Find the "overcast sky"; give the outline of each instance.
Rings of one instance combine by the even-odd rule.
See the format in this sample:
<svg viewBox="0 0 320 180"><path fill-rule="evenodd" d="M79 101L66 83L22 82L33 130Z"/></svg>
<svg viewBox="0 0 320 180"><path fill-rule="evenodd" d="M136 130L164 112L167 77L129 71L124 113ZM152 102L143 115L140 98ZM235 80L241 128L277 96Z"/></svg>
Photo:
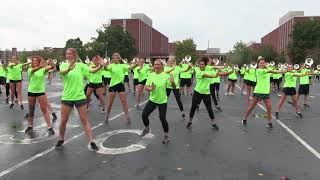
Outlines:
<svg viewBox="0 0 320 180"><path fill-rule="evenodd" d="M108 22L113 18L129 18L132 13L144 13L153 20L153 27L168 37L170 41L182 40L188 38L193 38L197 45L198 49L206 49L210 39L210 47L217 47L221 48L223 53L230 50L235 42L242 40L246 42L253 41L259 42L261 37L271 31L278 26L279 18L289 11L296 10L300 10L305 11L305 15L320 15L320 0L270 0L266 1L258 0L223 0L219 1L211 0L0 0L0 48L3 49L14 47L21 49L25 48L30 49L37 49L45 46L56 47L64 47L66 39L80 37L85 44L91 37L96 36L95 30L103 24Z"/></svg>

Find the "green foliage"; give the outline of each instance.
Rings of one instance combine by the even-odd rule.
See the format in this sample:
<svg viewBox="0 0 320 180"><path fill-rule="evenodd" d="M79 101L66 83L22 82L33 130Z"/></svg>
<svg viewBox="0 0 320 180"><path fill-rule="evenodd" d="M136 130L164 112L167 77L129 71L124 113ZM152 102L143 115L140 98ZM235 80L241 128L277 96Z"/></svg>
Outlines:
<svg viewBox="0 0 320 180"><path fill-rule="evenodd" d="M251 50L244 42L240 41L235 44L232 51L230 52L229 53L229 59L231 61L227 63L238 64L247 64L254 60L254 56L252 51Z"/></svg>
<svg viewBox="0 0 320 180"><path fill-rule="evenodd" d="M81 60L85 59L84 50L83 43L79 37L75 39L70 39L66 41L65 49L70 48L75 48L77 51L80 59L83 59Z"/></svg>
<svg viewBox="0 0 320 180"><path fill-rule="evenodd" d="M185 40L181 41L183 42L178 41L176 45L176 49L174 53L177 60L182 60L186 55L190 55L192 58L192 62L196 62L198 57L197 58L197 53L196 48L197 46L193 40L194 39L187 39Z"/></svg>
<svg viewBox="0 0 320 180"><path fill-rule="evenodd" d="M112 54L117 52L118 53L124 58L132 59L137 53L138 52L136 48L134 46L134 40L130 34L126 31L124 32L122 27L120 26L113 26L105 24L99 29L97 29L98 36L96 38L92 38L92 42L87 42L89 43L85 44L86 54L90 57L97 55L105 56L106 54L106 49L107 51L107 56L111 56Z"/></svg>
<svg viewBox="0 0 320 180"><path fill-rule="evenodd" d="M268 46L262 46L258 52L252 54L255 54L253 55L253 59L257 59L260 55L261 56L265 58L267 62L274 61L276 61L277 63L279 56L278 54L272 47Z"/></svg>
<svg viewBox="0 0 320 180"><path fill-rule="evenodd" d="M315 50L320 48L320 21L310 19L310 20L304 22L300 22L295 24L292 32L290 35L292 39L292 40L288 47L288 54L291 59L294 63L299 63L304 62L306 58L312 56L313 53L316 52Z"/></svg>

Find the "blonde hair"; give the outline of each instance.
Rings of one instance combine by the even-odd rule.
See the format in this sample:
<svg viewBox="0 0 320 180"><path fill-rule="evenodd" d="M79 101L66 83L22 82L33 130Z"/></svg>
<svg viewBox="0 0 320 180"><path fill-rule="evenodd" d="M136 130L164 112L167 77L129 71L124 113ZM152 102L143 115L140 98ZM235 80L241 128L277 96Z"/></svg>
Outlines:
<svg viewBox="0 0 320 180"><path fill-rule="evenodd" d="M65 51L69 51L75 56L75 60L76 60L80 59L78 57L78 53L76 49L74 48L69 48Z"/></svg>

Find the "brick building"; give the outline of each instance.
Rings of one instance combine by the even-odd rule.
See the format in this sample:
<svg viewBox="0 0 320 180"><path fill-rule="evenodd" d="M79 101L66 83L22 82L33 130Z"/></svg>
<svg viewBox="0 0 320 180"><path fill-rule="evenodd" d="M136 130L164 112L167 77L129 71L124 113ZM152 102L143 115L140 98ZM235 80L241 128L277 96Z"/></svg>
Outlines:
<svg viewBox="0 0 320 180"><path fill-rule="evenodd" d="M291 40L290 34L293 30L294 25L299 22L302 22L310 20L319 20L320 22L320 16L304 16L304 12L302 11L292 11L290 12L289 12L279 20L279 26L275 29L263 37L261 39L261 45L265 45L273 47L277 53L282 53L283 51L286 55L287 53L287 49L289 44Z"/></svg>
<svg viewBox="0 0 320 180"><path fill-rule="evenodd" d="M150 18L143 14L132 14L130 19L111 19L111 26L121 26L125 31L129 32L134 39L135 41L135 47L138 51L138 52L137 56L142 58L149 57L154 57L163 56L168 57L169 53L168 47L169 49L168 37L167 37L152 27L152 21Z"/></svg>

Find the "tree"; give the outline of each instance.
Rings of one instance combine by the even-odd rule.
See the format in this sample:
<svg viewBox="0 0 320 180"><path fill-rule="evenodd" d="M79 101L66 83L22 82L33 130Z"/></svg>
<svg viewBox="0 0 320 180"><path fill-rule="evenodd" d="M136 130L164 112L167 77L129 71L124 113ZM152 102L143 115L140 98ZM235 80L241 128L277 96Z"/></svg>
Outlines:
<svg viewBox="0 0 320 180"><path fill-rule="evenodd" d="M260 50L252 54L255 54L253 55L253 59L257 59L260 56L264 57L266 60L267 61L278 61L279 54L278 56L278 54L272 47L263 45L264 46L261 46Z"/></svg>
<svg viewBox="0 0 320 180"><path fill-rule="evenodd" d="M303 22L296 23L293 28L293 30L290 36L292 40L288 46L288 54L291 59L294 63L300 63L305 61L305 59L311 55L310 53L314 52L315 49L319 49L320 47L320 21L318 20L314 20L310 19L310 20Z"/></svg>
<svg viewBox="0 0 320 180"><path fill-rule="evenodd" d="M176 49L174 53L177 60L182 60L186 55L190 55L192 58L192 62L194 62L198 59L197 54L196 48L197 46L193 40L194 39L187 39L185 40L181 41L183 42L178 41L176 45Z"/></svg>
<svg viewBox="0 0 320 180"><path fill-rule="evenodd" d="M75 39L70 39L66 41L65 49L66 47L66 49L69 48L75 48L78 52L78 54L79 58L83 60L84 58L85 60L85 57L83 43L80 39L79 37Z"/></svg>
<svg viewBox="0 0 320 180"><path fill-rule="evenodd" d="M86 53L89 57L91 57L95 55L105 56L107 49L107 55L109 56L114 53L116 52L120 54L123 58L131 59L136 55L138 51L137 50L134 46L135 43L133 38L132 37L127 31L123 31L123 28L120 26L112 26L109 24L104 24L101 28L96 30L98 34L97 38L92 38L92 42L90 42L85 45Z"/></svg>
<svg viewBox="0 0 320 180"><path fill-rule="evenodd" d="M235 64L247 64L254 60L254 56L252 51L251 50L244 42L240 41L235 44L232 51L230 53L229 51L230 63Z"/></svg>

